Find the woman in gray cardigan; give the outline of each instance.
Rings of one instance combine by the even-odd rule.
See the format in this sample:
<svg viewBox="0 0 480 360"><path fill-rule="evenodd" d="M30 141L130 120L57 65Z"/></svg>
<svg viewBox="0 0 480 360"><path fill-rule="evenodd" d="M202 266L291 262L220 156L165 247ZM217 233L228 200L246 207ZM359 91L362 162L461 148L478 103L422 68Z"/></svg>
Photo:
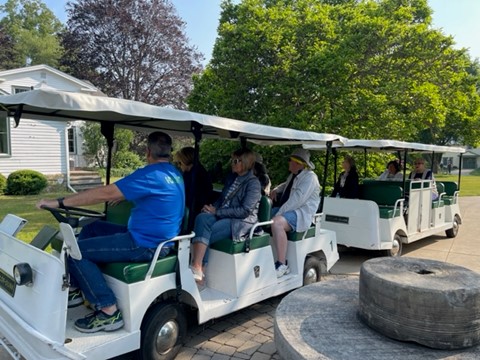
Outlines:
<svg viewBox="0 0 480 360"><path fill-rule="evenodd" d="M208 263L208 255L207 251L209 244L227 238L231 238L235 241L243 241L248 234L251 228L258 220L258 209L261 196L261 186L259 180L253 173L256 155L253 151L246 149L238 149L232 155L231 163L232 169L232 176L228 178L220 197L213 205L205 205L195 220L194 231L196 235L192 240L193 244L193 257L191 269L197 282L203 283L204 278L203 267Z"/></svg>

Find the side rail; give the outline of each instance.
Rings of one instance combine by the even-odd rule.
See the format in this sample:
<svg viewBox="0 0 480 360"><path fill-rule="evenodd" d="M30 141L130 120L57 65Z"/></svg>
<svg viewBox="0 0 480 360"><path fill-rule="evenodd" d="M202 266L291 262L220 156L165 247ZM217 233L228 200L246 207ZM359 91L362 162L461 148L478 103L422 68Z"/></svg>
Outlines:
<svg viewBox="0 0 480 360"><path fill-rule="evenodd" d="M182 240L188 239L192 239L195 235L195 234L196 233L192 232L190 234L182 235L177 236L172 239L163 242L158 245L155 252L151 262L150 263L149 268L145 277L145 280L149 280L151 277L155 268L157 262L159 258L160 253L164 245L170 242L178 242Z"/></svg>

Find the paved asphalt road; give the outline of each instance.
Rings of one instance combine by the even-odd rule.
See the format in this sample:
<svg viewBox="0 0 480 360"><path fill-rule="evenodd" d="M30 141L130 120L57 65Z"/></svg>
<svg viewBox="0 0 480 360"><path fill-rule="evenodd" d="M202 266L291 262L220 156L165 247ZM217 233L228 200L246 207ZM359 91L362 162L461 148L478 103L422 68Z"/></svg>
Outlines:
<svg viewBox="0 0 480 360"><path fill-rule="evenodd" d="M273 339L273 325L275 310L283 297L279 296L262 302L218 320L194 328L189 331L190 337L175 360L237 360L244 359L261 360L280 359L276 351ZM420 257L450 262L480 272L480 247L477 240L480 229L478 218L480 211L480 197L465 197L460 199L460 203L463 219L459 234L455 239L447 239L441 234L404 246L404 256ZM340 260L333 268L330 275L325 278L328 282L340 278L358 276L359 269L362 262L375 255L369 252L359 251L346 251L341 253ZM0 360L10 359L6 351L0 345ZM129 360L129 356L125 355L115 360Z"/></svg>

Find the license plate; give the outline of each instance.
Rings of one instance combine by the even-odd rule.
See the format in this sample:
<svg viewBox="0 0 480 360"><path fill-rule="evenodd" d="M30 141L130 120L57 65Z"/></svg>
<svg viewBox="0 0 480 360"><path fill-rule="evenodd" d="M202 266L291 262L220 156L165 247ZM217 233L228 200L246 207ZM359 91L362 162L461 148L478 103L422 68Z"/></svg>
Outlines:
<svg viewBox="0 0 480 360"><path fill-rule="evenodd" d="M4 271L4 270L0 269L0 288L2 289L8 294L13 297L15 293L16 285L16 283L13 277Z"/></svg>

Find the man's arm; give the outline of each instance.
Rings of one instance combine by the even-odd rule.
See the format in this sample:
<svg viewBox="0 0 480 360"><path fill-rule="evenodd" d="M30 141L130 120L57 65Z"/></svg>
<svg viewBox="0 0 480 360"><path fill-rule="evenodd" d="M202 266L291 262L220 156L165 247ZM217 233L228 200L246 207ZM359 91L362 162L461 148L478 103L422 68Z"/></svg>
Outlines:
<svg viewBox="0 0 480 360"><path fill-rule="evenodd" d="M88 190L68 196L63 199L63 204L66 206L76 207L96 204L109 201L117 201L125 199L122 193L119 189L115 184L112 184ZM44 205L48 207L54 208L58 208L60 204L58 200L50 200L42 199L37 203L36 207L39 208Z"/></svg>

